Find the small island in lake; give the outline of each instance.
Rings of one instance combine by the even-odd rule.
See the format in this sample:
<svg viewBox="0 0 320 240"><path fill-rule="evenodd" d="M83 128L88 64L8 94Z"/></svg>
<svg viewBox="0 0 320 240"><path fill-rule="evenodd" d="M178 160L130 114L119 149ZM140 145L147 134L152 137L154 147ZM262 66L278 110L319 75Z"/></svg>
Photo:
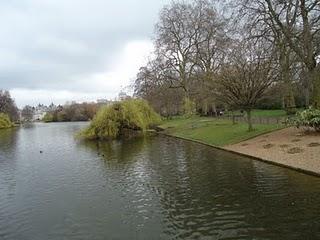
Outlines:
<svg viewBox="0 0 320 240"><path fill-rule="evenodd" d="M161 122L160 116L151 108L147 102L141 99L129 99L120 102L114 103L108 106L105 106L100 109L97 114L91 122L89 127L79 133L78 136L85 139L95 139L99 140L112 139L116 138L120 136L136 135L138 132L142 133L146 132L149 128L154 127Z"/></svg>

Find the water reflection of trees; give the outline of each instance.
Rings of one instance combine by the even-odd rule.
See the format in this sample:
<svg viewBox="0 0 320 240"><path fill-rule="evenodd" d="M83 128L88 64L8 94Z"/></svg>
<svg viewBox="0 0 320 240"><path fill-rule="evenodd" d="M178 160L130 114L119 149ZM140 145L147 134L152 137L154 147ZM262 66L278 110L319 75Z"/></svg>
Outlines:
<svg viewBox="0 0 320 240"><path fill-rule="evenodd" d="M0 130L0 207L4 204L11 203L15 197L16 189L17 159L17 155L18 133L19 129L7 129L5 130ZM0 208L0 216L4 217L7 212L5 208ZM0 225L5 223L0 220Z"/></svg>
<svg viewBox="0 0 320 240"><path fill-rule="evenodd" d="M15 153L15 151L17 143L17 137L18 129L14 128L10 129L0 130L0 156L6 154Z"/></svg>
<svg viewBox="0 0 320 240"><path fill-rule="evenodd" d="M121 168L132 164L136 162L140 153L143 149L147 140L145 137L134 137L136 138L124 139L113 140L107 141L81 141L81 145L101 157L108 168Z"/></svg>

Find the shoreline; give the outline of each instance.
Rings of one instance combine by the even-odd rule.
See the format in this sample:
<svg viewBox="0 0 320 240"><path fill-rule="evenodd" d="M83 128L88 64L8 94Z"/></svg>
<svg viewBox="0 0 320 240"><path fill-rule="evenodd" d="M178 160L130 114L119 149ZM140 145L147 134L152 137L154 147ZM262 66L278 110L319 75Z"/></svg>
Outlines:
<svg viewBox="0 0 320 240"><path fill-rule="evenodd" d="M268 164L293 170L294 171L305 174L317 177L320 177L320 171L314 171L289 164L287 164L277 161L259 157L255 155L246 153L232 149L232 146L236 145L243 144L248 141L252 141L252 140L274 132L278 132L284 129L279 129L281 130L277 130L267 133L258 135L258 136L251 138L236 144L226 146L226 147L215 146L215 145L198 140L188 138L179 136L172 135L163 131L157 133L160 134L170 137L183 140L192 142L200 144L220 150L228 152L233 154L237 154L241 156L245 157Z"/></svg>
<svg viewBox="0 0 320 240"><path fill-rule="evenodd" d="M0 128L0 130L6 130L15 129L21 126L21 124L13 124L12 126L3 128Z"/></svg>

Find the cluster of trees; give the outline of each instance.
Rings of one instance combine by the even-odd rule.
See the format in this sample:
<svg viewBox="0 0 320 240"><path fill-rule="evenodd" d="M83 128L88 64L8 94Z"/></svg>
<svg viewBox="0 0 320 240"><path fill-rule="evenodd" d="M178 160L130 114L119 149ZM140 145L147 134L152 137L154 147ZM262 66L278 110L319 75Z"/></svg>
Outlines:
<svg viewBox="0 0 320 240"><path fill-rule="evenodd" d="M10 121L15 122L19 121L19 111L16 105L14 100L11 96L9 92L9 91L0 90L0 113L7 115L9 117Z"/></svg>
<svg viewBox="0 0 320 240"><path fill-rule="evenodd" d="M40 104L36 107L31 106L27 105L22 108L20 112L16 105L14 100L11 96L9 91L0 90L0 110L1 122L6 123L2 126L10 125L11 127L11 122L21 122L19 121L28 122L34 120L34 115L38 112L47 112L43 119L38 119L48 122L57 122L80 121L87 121L92 119L97 112L101 104L91 103L80 103L82 104L75 103L69 104L62 106L56 106L52 103L49 107ZM10 124L7 124L8 120L10 121ZM19 118L21 114L21 119Z"/></svg>
<svg viewBox="0 0 320 240"><path fill-rule="evenodd" d="M77 104L79 103L74 103L70 105L61 106L57 106L54 110L47 112L43 119L43 121L48 122L61 122L80 121L87 121L93 119L94 115L96 114L99 107L99 105L95 103L85 103Z"/></svg>
<svg viewBox="0 0 320 240"><path fill-rule="evenodd" d="M9 91L4 90L0 90L0 110L2 126L8 126L8 127L12 126L12 122L16 122L14 123L20 122L20 113L13 98L11 96ZM21 111L21 116L24 121L30 121L33 119L34 109L33 107L26 105Z"/></svg>
<svg viewBox="0 0 320 240"><path fill-rule="evenodd" d="M226 1L194 0L192 1L175 1L162 9L155 33L155 50L146 66L141 67L134 85L135 95L147 99L159 113L166 116L197 111L203 114L217 113L217 108L241 109L247 112L248 122L250 123L251 110L256 107L283 107L289 113L294 112L297 106L308 106L312 104L316 109L320 107L320 9L320 0L242 0ZM249 125L250 131L253 126Z"/></svg>
<svg viewBox="0 0 320 240"><path fill-rule="evenodd" d="M35 108L29 105L26 105L21 111L21 117L23 122L29 122L33 120L33 117L35 112Z"/></svg>

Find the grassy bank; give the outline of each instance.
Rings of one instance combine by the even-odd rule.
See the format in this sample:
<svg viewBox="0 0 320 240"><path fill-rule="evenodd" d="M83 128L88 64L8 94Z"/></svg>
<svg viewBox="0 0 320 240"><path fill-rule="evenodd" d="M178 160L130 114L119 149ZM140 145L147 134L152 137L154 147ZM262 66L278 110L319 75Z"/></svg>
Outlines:
<svg viewBox="0 0 320 240"><path fill-rule="evenodd" d="M168 120L164 122L160 127L165 129L166 133L174 136L181 137L189 139L196 140L206 143L217 146L224 146L230 144L234 144L268 132L276 130L284 127L279 125L273 124L260 124L254 125L256 131L250 132L247 131L248 128L246 123L238 123L233 125L231 121L212 118L202 117L193 117L191 118L176 118L172 120Z"/></svg>

